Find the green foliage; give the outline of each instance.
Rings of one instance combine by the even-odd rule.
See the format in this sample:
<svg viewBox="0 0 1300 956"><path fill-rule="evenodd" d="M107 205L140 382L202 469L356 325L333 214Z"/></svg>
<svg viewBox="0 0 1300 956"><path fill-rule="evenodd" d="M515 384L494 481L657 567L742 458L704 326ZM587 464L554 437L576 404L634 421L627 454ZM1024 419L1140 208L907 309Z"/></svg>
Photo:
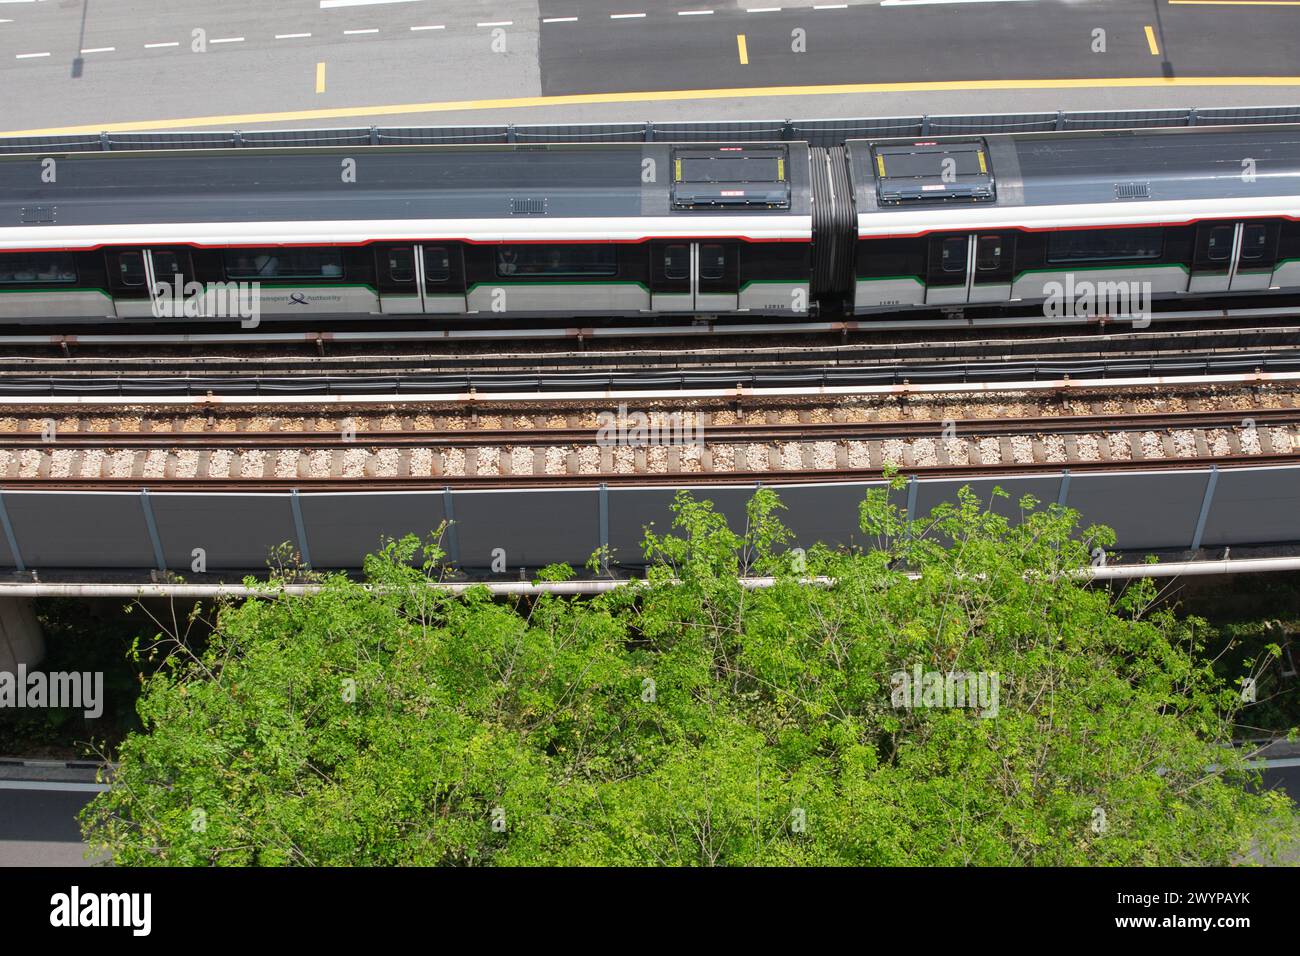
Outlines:
<svg viewBox="0 0 1300 956"><path fill-rule="evenodd" d="M1015 524L987 510L969 492L918 521L907 523L896 487L868 495L860 522L874 549L852 553L817 547L795 562L775 492L758 491L738 532L708 502L677 494L672 533L645 533L646 580L596 597L498 601L482 587L454 596L439 588L442 553L408 536L367 560L364 586L334 575L311 597L266 596L221 608L215 632L197 655L179 641L166 667L148 679L138 709L145 730L124 742L114 788L95 799L82 816L93 850L108 849L117 864L930 865L1224 864L1296 838L1296 814L1282 795L1250 792L1253 776L1227 748L1241 697L1204 662L1193 624L1152 608L1154 588L1142 582L1116 596L1081 579L1093 548L1114 544L1106 528L1076 529L1075 513L1025 500ZM894 707L890 680L917 665L928 671L997 674L1001 693L995 718L966 707ZM742 576L775 575L770 588L747 590ZM562 581L568 569L548 568L538 577Z"/></svg>

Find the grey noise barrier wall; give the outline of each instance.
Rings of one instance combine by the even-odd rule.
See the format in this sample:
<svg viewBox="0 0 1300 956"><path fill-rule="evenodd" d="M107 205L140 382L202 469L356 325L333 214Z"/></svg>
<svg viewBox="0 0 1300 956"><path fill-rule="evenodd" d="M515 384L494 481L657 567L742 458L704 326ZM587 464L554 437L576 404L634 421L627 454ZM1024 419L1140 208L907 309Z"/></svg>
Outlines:
<svg viewBox="0 0 1300 956"><path fill-rule="evenodd" d="M661 534L671 529L674 488L593 485L555 489L453 489L352 493L200 493L0 491L0 566L20 572L44 569L192 572L198 548L209 573L264 570L271 550L288 542L313 569L357 569L385 540L412 533L425 538L445 520L452 522L441 543L451 563L468 571L489 571L501 548L509 574L562 562L580 568L601 545L611 548L613 565L632 569L645 564L640 545L647 524ZM1023 495L1032 495L1044 506L1057 501L1080 511L1082 525L1103 524L1116 530L1118 551L1134 552L1300 543L1300 466L1069 474L1068 470L1013 477L913 478L893 498L913 516L922 516L967 485L983 501L1015 522ZM772 485L787 509L779 515L797 536L791 546L829 545L870 546L858 526L859 505L870 487L884 487L881 481ZM757 485L682 485L698 499L710 499L738 533L745 528L745 506ZM1007 491L1009 498L993 496L995 486Z"/></svg>

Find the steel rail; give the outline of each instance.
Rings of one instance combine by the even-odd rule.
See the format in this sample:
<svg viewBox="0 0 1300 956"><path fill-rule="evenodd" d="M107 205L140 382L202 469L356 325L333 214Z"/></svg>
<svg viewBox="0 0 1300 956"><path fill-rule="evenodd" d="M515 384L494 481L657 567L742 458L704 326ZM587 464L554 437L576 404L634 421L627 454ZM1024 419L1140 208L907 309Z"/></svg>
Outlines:
<svg viewBox="0 0 1300 956"><path fill-rule="evenodd" d="M1300 406L1219 410L959 419L912 419L881 421L692 425L681 422L655 426L646 432L669 433L671 440L657 444L742 443L910 438L943 428L960 437L1035 434L1109 433L1182 429L1249 427L1242 424L1249 419L1255 427L1300 424ZM285 431L127 431L57 432L52 440L45 440L39 431L0 432L0 448L59 447L213 447L270 448L404 447L543 446L571 444L601 444L599 426L558 428L371 431L343 434L342 430L297 432ZM636 431L623 420L623 431L606 440L605 444L636 444L627 438ZM698 430L700 441L688 439ZM679 441L678 431L689 437Z"/></svg>

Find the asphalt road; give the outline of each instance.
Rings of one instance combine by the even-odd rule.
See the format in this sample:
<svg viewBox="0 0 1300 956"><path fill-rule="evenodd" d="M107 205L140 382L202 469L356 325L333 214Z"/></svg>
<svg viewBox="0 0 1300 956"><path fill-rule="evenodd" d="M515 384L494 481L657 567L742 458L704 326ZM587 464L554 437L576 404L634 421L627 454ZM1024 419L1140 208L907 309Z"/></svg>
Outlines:
<svg viewBox="0 0 1300 956"><path fill-rule="evenodd" d="M0 788L0 866L88 866L84 856L86 848L82 841L76 814L94 797L94 792L76 791L24 790Z"/></svg>
<svg viewBox="0 0 1300 956"><path fill-rule="evenodd" d="M922 112L1281 104L1300 102L1300 3L1254 0L881 0L821 4L805 0L475 0L453 4L427 0L227 0L220 5L187 0L0 0L0 134L34 130L333 126L679 118L870 115Z"/></svg>

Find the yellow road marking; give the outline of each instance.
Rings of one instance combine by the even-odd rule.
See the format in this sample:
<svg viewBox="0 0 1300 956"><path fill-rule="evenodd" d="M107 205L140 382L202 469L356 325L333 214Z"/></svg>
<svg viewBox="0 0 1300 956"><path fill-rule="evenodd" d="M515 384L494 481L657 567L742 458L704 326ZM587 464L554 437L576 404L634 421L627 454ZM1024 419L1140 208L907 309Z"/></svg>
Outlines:
<svg viewBox="0 0 1300 956"><path fill-rule="evenodd" d="M1147 88L1273 87L1300 87L1300 76L1133 77L1018 80L924 81L912 82L802 86L702 89L600 93L306 109L290 111L196 116L181 118L92 123L72 126L6 131L0 130L0 136L70 135L109 132L128 132L312 120L372 117L619 103L659 103L721 99L972 91Z"/></svg>
<svg viewBox="0 0 1300 956"><path fill-rule="evenodd" d="M745 65L749 63L746 38L745 34L737 34L737 41L740 64Z"/></svg>
<svg viewBox="0 0 1300 956"><path fill-rule="evenodd" d="M1151 55L1159 55L1160 51L1157 43L1153 27L1148 25L1144 28Z"/></svg>
<svg viewBox="0 0 1300 956"><path fill-rule="evenodd" d="M316 66L316 77L315 92L319 94L324 92L326 88L326 66L325 62L318 62Z"/></svg>
<svg viewBox="0 0 1300 956"><path fill-rule="evenodd" d="M1169 0L1169 4L1180 5L1216 5L1239 6L1253 5L1272 6L1300 6L1300 0Z"/></svg>

